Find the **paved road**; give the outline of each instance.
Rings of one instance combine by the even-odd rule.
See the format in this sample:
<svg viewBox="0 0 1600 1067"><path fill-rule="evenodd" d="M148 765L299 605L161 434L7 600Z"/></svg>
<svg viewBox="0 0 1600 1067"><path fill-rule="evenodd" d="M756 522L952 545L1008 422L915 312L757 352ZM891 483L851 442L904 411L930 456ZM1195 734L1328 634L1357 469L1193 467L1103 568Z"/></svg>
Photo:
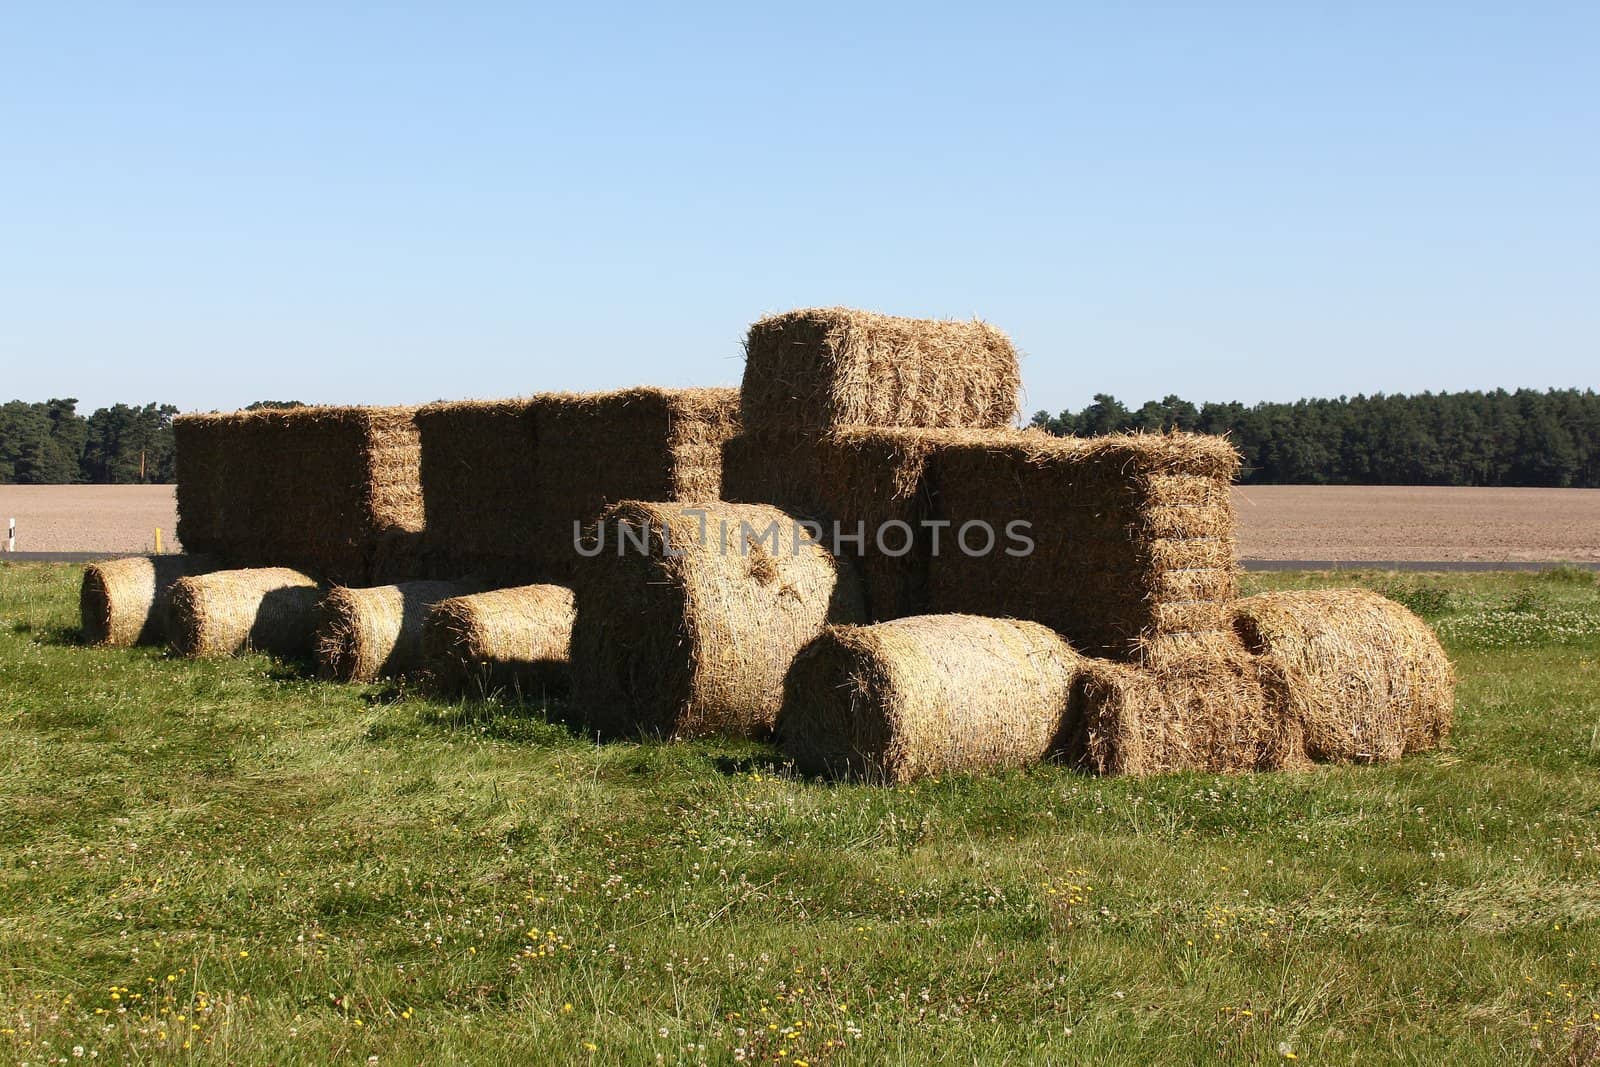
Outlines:
<svg viewBox="0 0 1600 1067"><path fill-rule="evenodd" d="M1565 563L1557 562L1491 561L1335 561L1291 560L1255 560L1247 559L1240 562L1245 571L1312 571L1335 570L1421 571L1430 572L1538 572L1563 567L1600 571L1600 562L1584 561Z"/></svg>

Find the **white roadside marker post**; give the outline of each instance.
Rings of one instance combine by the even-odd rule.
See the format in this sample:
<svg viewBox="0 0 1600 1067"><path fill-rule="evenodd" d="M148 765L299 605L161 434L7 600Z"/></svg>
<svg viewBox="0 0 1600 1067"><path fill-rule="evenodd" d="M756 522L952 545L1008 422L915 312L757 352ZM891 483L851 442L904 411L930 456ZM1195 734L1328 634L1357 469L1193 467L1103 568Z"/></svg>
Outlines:
<svg viewBox="0 0 1600 1067"><path fill-rule="evenodd" d="M14 518L8 518L7 553L15 553L15 535L16 523Z"/></svg>

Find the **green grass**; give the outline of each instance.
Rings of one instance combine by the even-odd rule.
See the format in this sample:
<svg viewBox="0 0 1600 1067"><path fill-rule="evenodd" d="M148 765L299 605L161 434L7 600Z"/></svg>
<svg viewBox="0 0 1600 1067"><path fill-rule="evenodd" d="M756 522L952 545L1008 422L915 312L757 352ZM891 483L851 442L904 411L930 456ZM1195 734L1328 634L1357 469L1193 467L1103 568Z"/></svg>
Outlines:
<svg viewBox="0 0 1600 1067"><path fill-rule="evenodd" d="M1584 575L1256 575L1255 588L1363 582L1425 610L1447 636L1462 676L1455 748L1391 766L1238 777L1183 775L1148 781L1092 780L1059 767L889 789L797 781L761 746L590 744L526 707L442 704L400 689L323 685L261 656L202 664L76 645L74 568L0 564L0 1054L17 1062L105 1061L729 1063L737 1058L808 1063L1273 1061L1457 1063L1592 1062L1600 985L1600 592Z"/></svg>

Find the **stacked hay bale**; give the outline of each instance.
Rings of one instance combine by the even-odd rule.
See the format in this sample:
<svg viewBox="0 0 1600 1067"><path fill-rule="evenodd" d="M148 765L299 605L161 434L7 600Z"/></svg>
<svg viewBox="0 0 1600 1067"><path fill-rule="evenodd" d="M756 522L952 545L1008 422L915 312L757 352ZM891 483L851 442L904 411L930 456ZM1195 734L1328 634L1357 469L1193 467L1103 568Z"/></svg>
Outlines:
<svg viewBox="0 0 1600 1067"><path fill-rule="evenodd" d="M80 592L80 617L84 638L88 643L118 646L161 643L165 639L167 607L171 586L180 578L203 574L217 569L216 563L206 557L183 554L133 557L88 564L84 569Z"/></svg>
<svg viewBox="0 0 1600 1067"><path fill-rule="evenodd" d="M471 574L495 581L520 582L537 578L540 568L534 551L540 543L542 504L536 489L537 465L536 405L532 400L446 402L424 406L416 411L420 450L420 478L424 515L423 545L429 573L444 576Z"/></svg>
<svg viewBox="0 0 1600 1067"><path fill-rule="evenodd" d="M678 500L717 499L721 489L721 447L738 427L738 399L734 389L637 389L591 394L541 394L526 400L435 404L418 410L426 553L433 575L471 574L503 583L562 580L575 566L574 530L594 521L605 507L625 499Z"/></svg>
<svg viewBox="0 0 1600 1067"><path fill-rule="evenodd" d="M481 697L500 690L522 697L564 693L570 689L570 652L574 613L573 590L559 585L535 584L455 597L436 604L425 620L423 636L423 667L438 687L449 693L469 693Z"/></svg>
<svg viewBox="0 0 1600 1067"><path fill-rule="evenodd" d="M858 584L794 518L772 507L711 502L681 504L628 501L609 508L599 529L601 550L575 573L576 616L572 639L574 702L585 725L599 734L679 737L712 735L761 736L771 731L781 701L784 678L795 655L829 624L865 621Z"/></svg>
<svg viewBox="0 0 1600 1067"><path fill-rule="evenodd" d="M802 772L901 783L923 776L1019 768L1042 760L1058 745L1073 682L1084 661L1056 633L1036 623L961 615L913 616L870 626L831 626L798 656L788 675L776 729L780 744Z"/></svg>
<svg viewBox="0 0 1600 1067"><path fill-rule="evenodd" d="M1237 562L1230 488L1240 457L1224 439L1184 434L1120 435L1089 439L1059 438L1036 431L852 428L808 445L776 449L748 435L729 443L726 473L729 495L741 500L760 496L799 513L837 517L852 535L864 524L867 538L861 560L872 616L879 620L926 612L1018 617L1049 625L1085 654L1145 662L1179 659L1225 644L1231 629L1226 606L1237 596Z"/></svg>
<svg viewBox="0 0 1600 1067"><path fill-rule="evenodd" d="M543 580L560 582L572 573L579 558L576 545L579 529L593 523L607 506L626 500L673 501L717 500L721 496L723 443L739 430L738 392L725 388L685 389L639 388L598 394L544 394L533 399L538 456L534 487L539 510L536 543Z"/></svg>
<svg viewBox="0 0 1600 1067"><path fill-rule="evenodd" d="M1230 489L1240 456L1225 439L1187 434L1135 434L1074 440L1028 431L939 444L929 462L935 515L948 522L953 541L929 563L930 610L1013 616L1048 624L1086 654L1153 664L1229 650L1228 604L1237 596L1237 563ZM981 529L965 540L960 533L970 523L982 523L995 530L995 549L981 556L967 552L962 544L981 546L988 537ZM1025 523L1028 551L1005 536L1012 523Z"/></svg>
<svg viewBox="0 0 1600 1067"><path fill-rule="evenodd" d="M217 571L176 580L169 591L167 632L170 645L179 654L191 657L226 656L253 649L294 659L309 656L321 592L316 578L288 568L260 568Z"/></svg>
<svg viewBox="0 0 1600 1067"><path fill-rule="evenodd" d="M335 587L320 602L314 648L318 671L326 678L342 681L370 682L379 678L406 675L422 665L424 622L429 612L437 603L477 591L476 583L454 581L417 581L385 586L365 588Z"/></svg>
<svg viewBox="0 0 1600 1067"><path fill-rule="evenodd" d="M798 310L760 320L749 329L741 403L745 431L725 448L724 495L729 500L770 503L821 522L831 538L836 523L844 536L836 547L854 558L866 582L868 608L873 619L896 618L925 610L930 534L922 525L931 508L922 468L939 435L927 431L991 430L1007 426L1017 416L1020 373L1016 351L1001 330L982 322L918 320L838 308Z"/></svg>
<svg viewBox="0 0 1600 1067"><path fill-rule="evenodd" d="M1452 664L1429 626L1403 606L1364 589L1265 593L1242 600L1231 606L1232 620L1246 649L1283 664L1287 717L1294 722L1306 756L1317 762L1389 762L1409 753L1438 748L1446 741L1453 721L1455 679Z"/></svg>
<svg viewBox="0 0 1600 1067"><path fill-rule="evenodd" d="M174 420L177 457L179 536L189 551L213 555L230 566L284 565L306 569L327 579L361 585L406 576L416 568L415 549L423 525L418 436L412 409L314 407L182 416Z"/></svg>
<svg viewBox="0 0 1600 1067"><path fill-rule="evenodd" d="M740 395L745 426L764 434L824 435L841 428L855 426L942 428L1007 426L1017 414L1020 373L1014 348L1001 330L980 321L917 320L836 307L798 310L765 318L752 325L746 341L746 368Z"/></svg>

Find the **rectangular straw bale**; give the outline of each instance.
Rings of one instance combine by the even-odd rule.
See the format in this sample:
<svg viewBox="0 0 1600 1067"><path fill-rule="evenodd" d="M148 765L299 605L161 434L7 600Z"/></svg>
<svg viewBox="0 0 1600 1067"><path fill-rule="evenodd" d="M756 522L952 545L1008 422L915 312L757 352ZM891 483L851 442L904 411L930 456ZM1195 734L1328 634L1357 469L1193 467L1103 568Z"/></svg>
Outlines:
<svg viewBox="0 0 1600 1067"><path fill-rule="evenodd" d="M543 510L536 487L537 449L535 401L527 399L429 404L416 412L420 443L420 474L425 521L422 539L430 572L441 577L470 574L513 583L531 580L540 572L536 549L541 532L540 519Z"/></svg>
<svg viewBox="0 0 1600 1067"><path fill-rule="evenodd" d="M211 415L191 415L176 417L173 422L176 473L177 537L188 553L216 555L219 559L226 555L229 500L223 460L229 451L230 435L237 437L240 431L222 417Z"/></svg>
<svg viewBox="0 0 1600 1067"><path fill-rule="evenodd" d="M1236 641L1219 645L1207 658L1146 667L1101 660L1085 661L1077 675L1058 758L1097 774L1143 776L1181 771L1224 772L1289 769L1308 766L1298 719L1293 713L1285 668L1275 657L1251 655Z"/></svg>
<svg viewBox="0 0 1600 1067"><path fill-rule="evenodd" d="M664 502L720 499L722 481L722 444L738 431L738 393L730 388L676 389L638 388L616 392L587 394L541 394L532 400L538 455L534 494L538 510L537 558L543 580L558 581L569 576L578 557L574 547L574 526L593 524L607 506L628 499Z"/></svg>
<svg viewBox="0 0 1600 1067"><path fill-rule="evenodd" d="M758 434L823 434L848 426L907 427L1002 427L1012 422L1018 411L1020 373L1016 351L1002 330L983 322L910 319L836 307L797 310L764 318L751 326L745 345L746 363L741 396L744 425Z"/></svg>
<svg viewBox="0 0 1600 1067"><path fill-rule="evenodd" d="M950 442L936 449L929 464L935 515L951 523L946 543L929 564L930 611L1021 617L1046 624L1088 654L1145 661L1215 651L1220 635L1231 631L1226 606L1237 596L1236 551L1229 489L1240 459L1225 439L1185 434L1138 434L1072 440L1026 431ZM995 529L999 548L986 555L968 555L957 540L965 523L985 522ZM1033 551L1011 556L1006 531L1012 521L1029 522ZM979 547L986 538L977 527L968 541Z"/></svg>
<svg viewBox="0 0 1600 1067"><path fill-rule="evenodd" d="M364 584L383 570L389 578L412 567L407 547L421 533L423 517L419 472L420 449L412 408L313 407L183 416L175 420L178 449L178 497L182 528L198 539L196 551L209 551L233 567L291 566L333 581Z"/></svg>

